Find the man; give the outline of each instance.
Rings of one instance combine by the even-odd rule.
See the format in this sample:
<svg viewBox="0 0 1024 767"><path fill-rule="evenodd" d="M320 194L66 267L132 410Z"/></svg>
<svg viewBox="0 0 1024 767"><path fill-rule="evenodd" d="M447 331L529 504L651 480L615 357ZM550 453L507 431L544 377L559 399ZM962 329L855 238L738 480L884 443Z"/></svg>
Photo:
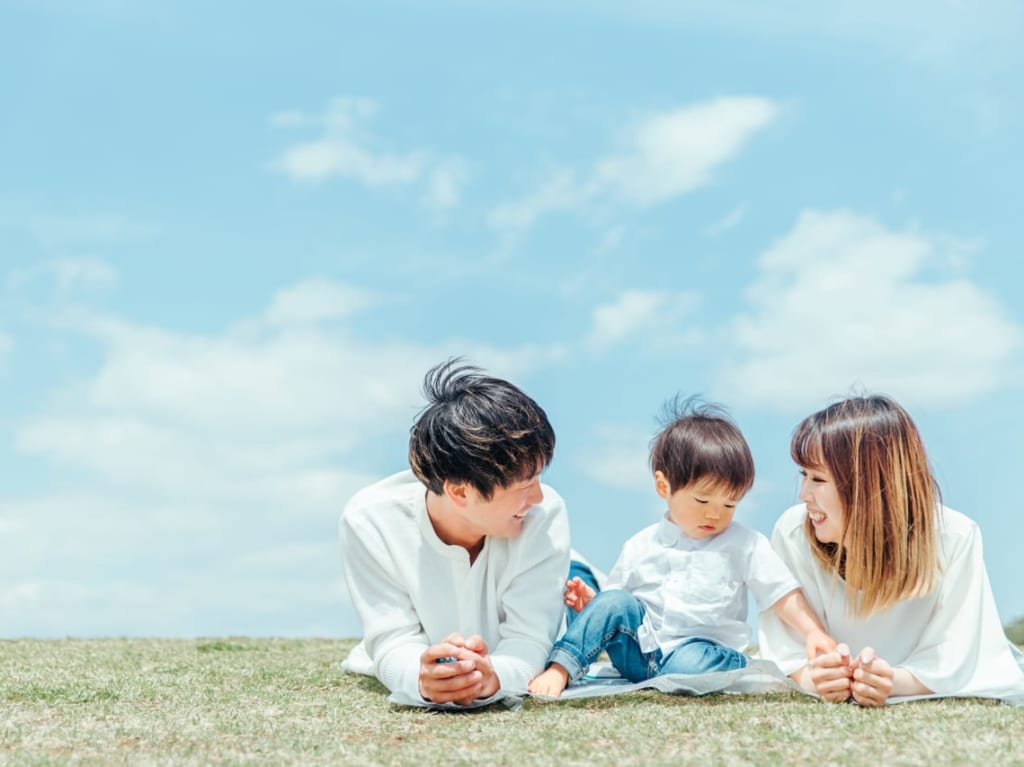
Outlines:
<svg viewBox="0 0 1024 767"><path fill-rule="evenodd" d="M409 453L410 471L400 472L359 491L346 505L339 524L345 580L365 636L346 661L345 669L374 675L393 692L417 702L471 704L526 690L529 680L541 670L561 624L564 580L569 566L569 533L564 501L550 488L539 484L540 472L551 462L556 437L544 411L517 387L454 359L428 370L423 385L428 403L411 430Z"/></svg>

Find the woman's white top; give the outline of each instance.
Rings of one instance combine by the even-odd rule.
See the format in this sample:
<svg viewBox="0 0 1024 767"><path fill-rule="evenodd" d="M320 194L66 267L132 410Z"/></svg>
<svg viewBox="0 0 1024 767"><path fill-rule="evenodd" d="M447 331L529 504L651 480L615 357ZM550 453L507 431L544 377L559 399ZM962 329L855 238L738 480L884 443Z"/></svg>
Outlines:
<svg viewBox="0 0 1024 767"><path fill-rule="evenodd" d="M799 581L808 600L835 641L847 644L854 655L869 646L893 667L903 667L938 696L964 696L995 698L1024 706L1024 671L1021 666L1021 654L1009 643L1000 621L984 563L981 533L975 522L957 511L941 506L938 530L941 569L936 590L923 597L904 600L883 612L859 618L847 611L846 583L825 569L814 559L804 528L806 507L802 503L785 511L774 527L771 543ZM777 663L788 675L807 664L804 641L769 610L759 616L760 656Z"/></svg>

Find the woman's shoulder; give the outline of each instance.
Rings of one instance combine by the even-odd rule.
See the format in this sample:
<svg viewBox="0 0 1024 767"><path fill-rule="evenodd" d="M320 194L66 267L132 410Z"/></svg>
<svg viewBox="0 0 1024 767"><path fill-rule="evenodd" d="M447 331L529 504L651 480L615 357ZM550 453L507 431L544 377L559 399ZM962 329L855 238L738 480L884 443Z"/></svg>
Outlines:
<svg viewBox="0 0 1024 767"><path fill-rule="evenodd" d="M961 512L945 505L939 507L941 523L943 526L955 530L972 530L977 528L977 524L972 518Z"/></svg>
<svg viewBox="0 0 1024 767"><path fill-rule="evenodd" d="M966 541L980 535L980 528L974 520L965 514L949 507L940 506L938 532L940 540L944 543L954 545L958 542Z"/></svg>

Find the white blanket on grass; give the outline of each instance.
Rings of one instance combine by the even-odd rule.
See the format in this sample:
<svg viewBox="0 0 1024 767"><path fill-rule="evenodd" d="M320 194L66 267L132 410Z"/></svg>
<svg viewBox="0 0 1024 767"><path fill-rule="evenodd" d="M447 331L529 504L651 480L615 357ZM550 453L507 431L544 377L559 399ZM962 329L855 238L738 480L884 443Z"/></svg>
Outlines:
<svg viewBox="0 0 1024 767"><path fill-rule="evenodd" d="M655 689L664 693L697 696L715 693L754 694L785 692L805 692L781 672L773 662L753 658L744 669L693 675L679 674L658 675L642 682L632 682L620 676L609 663L594 663L586 676L564 690L559 700L569 700L614 695L644 689ZM509 708L518 710L527 691L503 691L490 698L477 701L468 706L429 703L395 691L389 697L390 702L401 705L456 711L478 708L500 702ZM538 699L551 700L555 699L538 696Z"/></svg>
<svg viewBox="0 0 1024 767"><path fill-rule="evenodd" d="M660 675L644 681L633 683L618 675L611 666L595 671L592 665L590 674L566 689L558 699L537 696L539 700L551 701L580 699L614 695L645 689L655 689L667 694L699 696L715 693L732 694L757 694L795 692L814 698L820 697L803 689L783 674L772 661L753 659L744 669L695 675L675 674ZM401 693L391 693L388 701L397 705L428 708L444 711L468 711L499 703L512 710L520 710L527 692L502 691L490 698L478 700L467 706L451 703L437 704L411 698ZM932 694L889 698L887 706L913 701L955 697ZM1018 702L1006 700L1012 705L1022 705Z"/></svg>
<svg viewBox="0 0 1024 767"><path fill-rule="evenodd" d="M570 700L613 695L644 689L655 689L668 694L699 696L714 693L739 694L760 694L786 692L798 692L814 698L818 696L801 688L784 674L774 662L753 657L744 669L693 675L677 674L660 675L641 682L631 682L620 676L610 663L600 662L591 665L586 676L564 690L559 700ZM524 697L530 694L525 690L503 690L489 698L478 700L467 706L450 703L439 704L424 701L400 692L392 692L387 700L398 705L429 708L448 711L471 710L499 703L513 710L520 709ZM373 666L365 651L360 652L361 645L356 647L342 665L345 671L373 676ZM957 696L931 695L890 697L886 704L895 704L912 701ZM1002 701L1017 706L1024 706L1024 698L1003 697ZM1015 658L1024 670L1024 656L1014 647Z"/></svg>

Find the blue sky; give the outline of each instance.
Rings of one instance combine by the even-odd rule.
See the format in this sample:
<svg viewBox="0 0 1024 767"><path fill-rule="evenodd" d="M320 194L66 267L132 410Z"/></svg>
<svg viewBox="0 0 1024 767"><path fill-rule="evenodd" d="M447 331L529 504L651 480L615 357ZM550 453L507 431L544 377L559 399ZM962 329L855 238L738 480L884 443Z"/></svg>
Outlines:
<svg viewBox="0 0 1024 767"><path fill-rule="evenodd" d="M1004 622L1024 614L1018 553L1024 533L1020 496L1024 327L1020 204L1024 8L1014 2L835 2L541 2L208 3L152 0L0 1L0 451L0 636L223 635L355 636L359 630L341 582L335 522L347 496L371 480L401 468L425 369L458 354L518 383L545 407L558 433L556 457L545 478L568 502L575 546L609 568L623 541L662 512L645 465L659 407L672 395L699 393L728 405L753 446L759 476L736 518L765 532L797 495L788 437L798 419L852 389L887 392L907 406L921 427L947 502L982 526L990 575Z"/></svg>

